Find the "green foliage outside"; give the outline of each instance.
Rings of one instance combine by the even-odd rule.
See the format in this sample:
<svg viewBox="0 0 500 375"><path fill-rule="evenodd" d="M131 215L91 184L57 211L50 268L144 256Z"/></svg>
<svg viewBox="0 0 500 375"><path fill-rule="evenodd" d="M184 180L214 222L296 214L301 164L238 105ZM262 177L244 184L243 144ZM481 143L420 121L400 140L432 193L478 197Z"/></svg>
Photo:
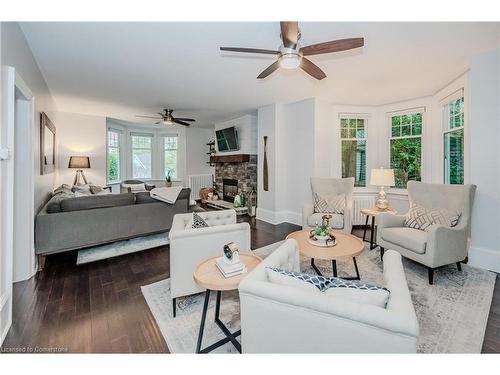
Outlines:
<svg viewBox="0 0 500 375"><path fill-rule="evenodd" d="M391 166L394 170L395 176L396 187L401 188L406 188L407 182L410 180L421 181L421 138L402 138L400 139L395 139L391 140Z"/></svg>
<svg viewBox="0 0 500 375"><path fill-rule="evenodd" d="M108 180L111 181L118 181L119 179L119 159L118 152L119 151L110 149L108 155Z"/></svg>

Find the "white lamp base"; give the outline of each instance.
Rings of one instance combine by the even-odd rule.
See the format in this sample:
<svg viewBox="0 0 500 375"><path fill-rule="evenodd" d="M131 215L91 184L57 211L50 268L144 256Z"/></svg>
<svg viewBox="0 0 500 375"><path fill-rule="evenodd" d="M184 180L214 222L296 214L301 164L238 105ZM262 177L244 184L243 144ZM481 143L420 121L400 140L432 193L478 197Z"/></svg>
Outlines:
<svg viewBox="0 0 500 375"><path fill-rule="evenodd" d="M378 194L378 198L376 202L376 207L380 210L386 210L388 207L389 209L389 202L386 197L386 193L384 189L384 186L381 186Z"/></svg>

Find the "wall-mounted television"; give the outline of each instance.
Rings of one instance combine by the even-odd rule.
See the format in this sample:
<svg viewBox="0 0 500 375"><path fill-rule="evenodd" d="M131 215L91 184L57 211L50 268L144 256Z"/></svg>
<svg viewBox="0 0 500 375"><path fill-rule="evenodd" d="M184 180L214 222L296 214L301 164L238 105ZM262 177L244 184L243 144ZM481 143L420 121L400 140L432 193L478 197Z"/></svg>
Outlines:
<svg viewBox="0 0 500 375"><path fill-rule="evenodd" d="M239 150L239 144L236 130L234 126L224 129L216 130L216 138L219 152L226 152Z"/></svg>

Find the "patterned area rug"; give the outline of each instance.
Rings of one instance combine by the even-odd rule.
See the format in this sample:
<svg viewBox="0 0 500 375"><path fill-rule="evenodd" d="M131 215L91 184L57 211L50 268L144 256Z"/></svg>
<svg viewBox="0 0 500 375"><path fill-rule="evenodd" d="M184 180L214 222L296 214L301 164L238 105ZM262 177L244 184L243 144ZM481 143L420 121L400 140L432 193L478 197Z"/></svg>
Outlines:
<svg viewBox="0 0 500 375"><path fill-rule="evenodd" d="M419 353L480 353L492 298L496 274L462 264L462 272L457 271L456 266L452 265L435 270L434 286L428 285L426 268L407 259L403 259L407 279L420 327L420 335L417 349ZM172 318L172 304L170 296L170 280L166 279L156 283L142 287L143 294L157 322L169 348L172 353L194 353L201 317L204 295L200 294L178 299L177 318ZM383 285L382 265L378 249L370 251L367 244L364 251L357 259L361 280ZM240 328L238 295L235 291L222 293L221 319L232 332ZM213 323L215 296L212 296L202 346L207 346L223 337L218 327ZM346 276L354 274L353 260L337 261L338 276ZM266 257L281 243L277 243L254 251L258 256ZM315 263L324 275L331 275L331 262L316 261ZM301 268L303 272L314 274L310 266L310 259L301 257ZM235 348L229 342L214 352L236 352Z"/></svg>
<svg viewBox="0 0 500 375"><path fill-rule="evenodd" d="M156 235L145 236L127 240L115 242L113 243L89 248L79 251L76 264L79 265L105 259L149 249L169 244L168 233L154 234Z"/></svg>

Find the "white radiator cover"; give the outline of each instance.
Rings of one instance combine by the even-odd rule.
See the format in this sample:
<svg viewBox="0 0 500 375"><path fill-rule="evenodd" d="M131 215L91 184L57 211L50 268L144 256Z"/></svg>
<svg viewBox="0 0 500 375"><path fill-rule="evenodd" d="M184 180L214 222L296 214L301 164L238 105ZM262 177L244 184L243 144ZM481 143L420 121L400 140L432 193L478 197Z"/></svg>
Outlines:
<svg viewBox="0 0 500 375"><path fill-rule="evenodd" d="M197 175L188 175L188 186L191 190L191 199L196 200L200 199L199 193L202 188L209 187L213 186L213 174L201 174Z"/></svg>
<svg viewBox="0 0 500 375"><path fill-rule="evenodd" d="M360 211L363 208L370 208L375 206L375 198L372 194L371 196L365 195L354 196L353 203L353 225L365 225L366 221L366 216L362 215Z"/></svg>

